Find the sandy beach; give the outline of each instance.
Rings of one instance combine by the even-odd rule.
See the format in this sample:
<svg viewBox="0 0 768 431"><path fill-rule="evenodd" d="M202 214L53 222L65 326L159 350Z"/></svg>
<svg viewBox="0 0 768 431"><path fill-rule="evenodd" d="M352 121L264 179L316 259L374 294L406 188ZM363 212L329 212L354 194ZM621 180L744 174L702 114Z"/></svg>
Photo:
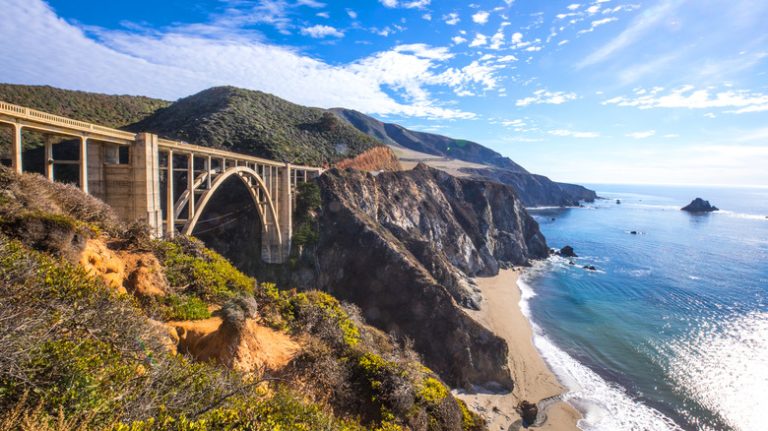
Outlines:
<svg viewBox="0 0 768 431"><path fill-rule="evenodd" d="M500 270L498 276L475 279L484 297L480 311L467 311L471 316L501 337L506 340L509 346L509 365L515 385L513 392L505 394L477 393L457 393L472 409L482 414L488 420L490 431L522 429L520 417L514 409L522 399L538 403L543 400L562 394L564 390L546 364L533 344L531 325L520 309L521 292L517 284L521 269ZM537 423L535 428L545 430L578 430L576 424L580 416L574 408L561 401L555 401L539 412L541 421L543 412L546 417L543 423Z"/></svg>

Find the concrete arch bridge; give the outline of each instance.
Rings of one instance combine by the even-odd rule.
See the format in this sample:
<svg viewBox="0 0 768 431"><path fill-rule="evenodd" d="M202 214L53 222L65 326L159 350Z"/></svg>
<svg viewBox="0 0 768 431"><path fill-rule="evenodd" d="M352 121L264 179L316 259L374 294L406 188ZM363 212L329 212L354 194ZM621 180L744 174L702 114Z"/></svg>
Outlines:
<svg viewBox="0 0 768 431"><path fill-rule="evenodd" d="M108 203L123 219L144 221L151 227L153 235L172 237L178 233L191 235L206 208L224 183L233 177L239 179L246 187L261 220L262 242L262 259L269 263L283 263L290 254L292 233L292 217L297 185L321 174L322 168L295 165L161 138L151 133L132 133L63 117L0 101L0 125L11 129L10 163L17 172L37 169L52 181L60 180L68 168L82 190ZM43 137L37 152L24 151L23 132L30 132ZM57 145L62 138L71 144L75 140L77 149L58 157Z"/></svg>

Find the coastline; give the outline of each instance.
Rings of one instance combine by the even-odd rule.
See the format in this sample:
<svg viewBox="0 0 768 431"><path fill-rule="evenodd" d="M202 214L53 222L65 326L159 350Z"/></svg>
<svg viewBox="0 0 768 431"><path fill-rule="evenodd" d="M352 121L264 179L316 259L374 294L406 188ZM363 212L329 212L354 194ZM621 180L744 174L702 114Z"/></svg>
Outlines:
<svg viewBox="0 0 768 431"><path fill-rule="evenodd" d="M523 268L501 269L496 276L475 279L483 297L480 311L466 310L469 315L506 341L509 347L508 363L516 388L510 393L492 393L484 391L470 392L457 392L456 395L463 400L473 409L485 417L490 430L515 430L520 428L520 417L515 408L520 401L525 400L538 403L566 392L533 344L533 331L530 323L520 308L521 291L517 283ZM548 402L540 404L539 421L545 417L544 421L536 425L536 429L549 430L578 430L577 421L582 417L577 410L563 401L553 400L552 404Z"/></svg>

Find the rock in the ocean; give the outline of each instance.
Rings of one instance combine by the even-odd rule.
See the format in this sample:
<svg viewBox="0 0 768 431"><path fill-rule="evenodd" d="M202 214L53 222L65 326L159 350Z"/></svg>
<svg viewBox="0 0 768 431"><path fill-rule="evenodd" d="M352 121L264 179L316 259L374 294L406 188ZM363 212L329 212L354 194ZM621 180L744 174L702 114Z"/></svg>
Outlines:
<svg viewBox="0 0 768 431"><path fill-rule="evenodd" d="M584 265L583 268L590 271L596 271L596 267L591 265Z"/></svg>
<svg viewBox="0 0 768 431"><path fill-rule="evenodd" d="M527 427L528 426L533 425L536 421L538 413L538 408L536 404L523 400L518 405L518 410L520 414L523 421L523 425Z"/></svg>
<svg viewBox="0 0 768 431"><path fill-rule="evenodd" d="M694 213L709 212L718 211L719 209L715 206L711 205L709 201L704 200L701 198L697 197L688 205L680 209L681 210Z"/></svg>
<svg viewBox="0 0 768 431"><path fill-rule="evenodd" d="M617 199L616 202L616 204L621 204L621 200L619 199Z"/></svg>
<svg viewBox="0 0 768 431"><path fill-rule="evenodd" d="M564 257L578 257L575 253L573 247L567 245L560 249L559 254Z"/></svg>
<svg viewBox="0 0 768 431"><path fill-rule="evenodd" d="M635 235L639 234L638 233L637 231L631 231L630 234Z"/></svg>

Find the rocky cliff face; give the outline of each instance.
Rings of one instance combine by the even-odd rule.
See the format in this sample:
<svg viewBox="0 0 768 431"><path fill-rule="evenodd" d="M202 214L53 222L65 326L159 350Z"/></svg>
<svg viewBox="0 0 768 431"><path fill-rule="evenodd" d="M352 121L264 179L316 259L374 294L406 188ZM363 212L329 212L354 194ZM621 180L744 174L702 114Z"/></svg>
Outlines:
<svg viewBox="0 0 768 431"><path fill-rule="evenodd" d="M322 210L318 220L320 239L314 253L314 263L319 285L341 298L359 306L370 323L384 330L413 340L415 349L423 356L427 364L453 385L488 384L492 381L511 389L512 383L506 364L507 347L504 341L473 320L463 311L462 306L478 307L479 297L467 276L496 274L500 266L528 264L529 259L546 257L547 246L537 224L527 213L511 188L497 183L457 178L420 164L414 171L382 173L376 176L355 171L332 170L319 179L322 195Z"/></svg>
<svg viewBox="0 0 768 431"><path fill-rule="evenodd" d="M397 171L402 169L398 159L394 152L388 146L378 146L365 151L354 157L343 160L335 164L335 168L344 169L351 168L366 171Z"/></svg>
<svg viewBox="0 0 768 431"><path fill-rule="evenodd" d="M593 202L597 197L595 192L579 185L554 182L545 176L533 174L515 172L503 169L483 168L484 169L463 168L462 171L471 175L476 178L489 179L511 186L516 192L526 207L545 206L576 206L581 201Z"/></svg>

